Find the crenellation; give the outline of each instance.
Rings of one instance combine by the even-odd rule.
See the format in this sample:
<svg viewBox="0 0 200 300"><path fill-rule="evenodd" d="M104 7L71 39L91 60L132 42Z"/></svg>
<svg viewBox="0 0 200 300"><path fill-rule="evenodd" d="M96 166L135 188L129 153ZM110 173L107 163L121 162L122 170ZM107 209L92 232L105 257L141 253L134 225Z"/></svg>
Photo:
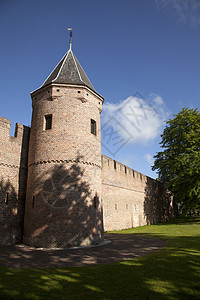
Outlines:
<svg viewBox="0 0 200 300"><path fill-rule="evenodd" d="M7 126L9 129L11 125L11 121L8 119L0 116L0 126L5 127L3 126Z"/></svg>
<svg viewBox="0 0 200 300"><path fill-rule="evenodd" d="M159 211L158 206L164 207L163 199L167 199L168 198L164 190L158 181L148 177L143 174L124 165L106 156L102 155L102 189L104 213L104 226L105 230L117 230L149 224L164 220L163 216ZM167 218L171 218L172 209L170 205L166 205L164 214ZM110 165L106 164L109 160Z"/></svg>
<svg viewBox="0 0 200 300"><path fill-rule="evenodd" d="M6 245L24 242L25 244L36 247L62 247L97 244L103 240L104 230L117 230L165 221L172 216L172 201L170 193L165 191L164 186L159 182L111 158L101 154L101 121L100 116L104 99L96 92L70 49L42 86L31 94L32 102L32 115L31 128L18 123L16 124L14 137L10 136L11 121L0 116L0 213L1 217L0 228L0 244Z"/></svg>
<svg viewBox="0 0 200 300"><path fill-rule="evenodd" d="M3 117L0 117L0 142L2 143L3 140L8 140L10 136L11 122L10 120Z"/></svg>
<svg viewBox="0 0 200 300"><path fill-rule="evenodd" d="M30 128L17 123L15 129L15 136L10 136L10 131L11 123L8 119L0 117L0 140L1 144L0 161L0 212L1 216L0 231L0 244L14 244L22 241L22 231L25 197L27 174L28 141Z"/></svg>

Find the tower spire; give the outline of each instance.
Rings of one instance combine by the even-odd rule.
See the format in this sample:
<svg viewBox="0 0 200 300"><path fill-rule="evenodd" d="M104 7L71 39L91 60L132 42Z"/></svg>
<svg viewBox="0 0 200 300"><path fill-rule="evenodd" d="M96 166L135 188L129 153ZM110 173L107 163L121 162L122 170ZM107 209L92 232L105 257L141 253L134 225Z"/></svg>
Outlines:
<svg viewBox="0 0 200 300"><path fill-rule="evenodd" d="M70 37L69 50L71 50L72 42L72 28L68 28L68 31L70 31Z"/></svg>

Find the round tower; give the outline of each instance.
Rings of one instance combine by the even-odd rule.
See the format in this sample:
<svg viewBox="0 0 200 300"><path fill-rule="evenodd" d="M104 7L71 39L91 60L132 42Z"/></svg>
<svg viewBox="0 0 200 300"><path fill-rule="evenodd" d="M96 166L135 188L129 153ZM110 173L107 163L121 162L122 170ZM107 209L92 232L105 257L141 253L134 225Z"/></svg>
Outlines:
<svg viewBox="0 0 200 300"><path fill-rule="evenodd" d="M101 197L101 130L100 115L102 110L103 98L94 89L71 49L71 42L70 48L41 87L31 94L33 108L29 149L27 189L24 224L24 235L23 242L28 245L39 247L60 247L96 244L103 240L103 217Z"/></svg>

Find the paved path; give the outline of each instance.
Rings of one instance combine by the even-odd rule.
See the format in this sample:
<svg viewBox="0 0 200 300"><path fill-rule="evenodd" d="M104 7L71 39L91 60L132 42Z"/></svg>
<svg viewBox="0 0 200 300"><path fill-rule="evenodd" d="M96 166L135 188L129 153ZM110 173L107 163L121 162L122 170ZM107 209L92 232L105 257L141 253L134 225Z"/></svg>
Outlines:
<svg viewBox="0 0 200 300"><path fill-rule="evenodd" d="M165 242L158 239L130 234L105 234L105 239L113 241L111 243L96 247L72 249L57 249L53 250L43 249L35 249L23 246L9 246L0 247L0 267L19 268L32 268L57 267L80 266L94 264L101 264L131 259L147 254L153 251L158 250L165 246Z"/></svg>

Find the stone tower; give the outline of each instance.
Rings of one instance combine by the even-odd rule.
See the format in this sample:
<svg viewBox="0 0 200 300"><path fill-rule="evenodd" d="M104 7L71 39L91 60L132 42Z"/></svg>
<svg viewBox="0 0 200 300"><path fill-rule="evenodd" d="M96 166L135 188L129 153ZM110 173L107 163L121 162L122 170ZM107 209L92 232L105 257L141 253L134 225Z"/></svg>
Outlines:
<svg viewBox="0 0 200 300"><path fill-rule="evenodd" d="M64 56L41 87L35 91L31 93L33 113L32 118L29 149L27 190L25 210L23 242L28 245L39 247L60 247L95 244L99 243L103 238L103 218L101 194L101 130L100 115L102 110L103 98L94 89L71 49L71 42L69 50Z"/></svg>

